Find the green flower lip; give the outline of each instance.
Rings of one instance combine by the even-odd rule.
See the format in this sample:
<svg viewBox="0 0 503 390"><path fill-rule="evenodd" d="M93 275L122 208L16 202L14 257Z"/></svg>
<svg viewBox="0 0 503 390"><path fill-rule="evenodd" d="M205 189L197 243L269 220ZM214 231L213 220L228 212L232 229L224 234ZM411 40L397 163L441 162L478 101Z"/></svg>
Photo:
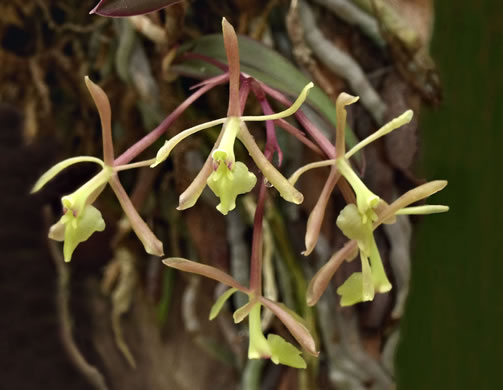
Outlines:
<svg viewBox="0 0 503 390"><path fill-rule="evenodd" d="M303 200L303 196L266 158L247 129L245 122L250 121L263 121L280 119L295 113L305 101L309 91L314 85L311 81L303 89L293 104L283 111L271 115L251 116L240 116L232 115L195 126L182 131L165 142L163 146L158 150L155 160L149 165L153 168L168 158L173 148L180 142L191 135L217 125L223 125L222 130L211 154L210 166L205 167L195 179L195 183L180 203L179 209L185 209L194 205L202 192L205 182L221 201L217 207L224 215L235 208L235 196L249 192L253 188L256 182L256 177L246 169L246 175L243 168L244 164L238 170L239 174L235 177L235 173L237 165L234 152L234 144L237 137L241 141L258 167L267 179L278 191L283 198L289 202L300 204Z"/></svg>

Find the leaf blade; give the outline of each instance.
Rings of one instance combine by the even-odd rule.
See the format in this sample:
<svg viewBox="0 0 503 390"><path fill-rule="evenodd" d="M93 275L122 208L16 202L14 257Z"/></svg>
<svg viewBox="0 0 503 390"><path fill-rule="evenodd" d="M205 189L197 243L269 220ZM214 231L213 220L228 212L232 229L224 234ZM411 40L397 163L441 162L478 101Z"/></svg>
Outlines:
<svg viewBox="0 0 503 390"><path fill-rule="evenodd" d="M180 0L100 0L98 4L88 13L108 17L124 17L145 14L151 12L156 11L182 1Z"/></svg>

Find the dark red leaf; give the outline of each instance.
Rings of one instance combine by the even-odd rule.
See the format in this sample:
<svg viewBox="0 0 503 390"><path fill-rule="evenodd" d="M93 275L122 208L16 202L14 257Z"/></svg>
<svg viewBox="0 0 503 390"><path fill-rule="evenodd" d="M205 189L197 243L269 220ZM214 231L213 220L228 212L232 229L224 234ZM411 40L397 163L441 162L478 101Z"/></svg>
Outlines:
<svg viewBox="0 0 503 390"><path fill-rule="evenodd" d="M180 0L101 0L94 9L90 11L90 14L95 13L102 16L111 17L124 17L144 14L155 11L182 1Z"/></svg>

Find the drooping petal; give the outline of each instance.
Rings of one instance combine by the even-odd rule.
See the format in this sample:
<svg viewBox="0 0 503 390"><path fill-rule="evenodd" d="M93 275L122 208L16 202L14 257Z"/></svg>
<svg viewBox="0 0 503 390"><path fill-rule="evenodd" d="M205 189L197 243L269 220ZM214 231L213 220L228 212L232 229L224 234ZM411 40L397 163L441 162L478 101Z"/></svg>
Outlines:
<svg viewBox="0 0 503 390"><path fill-rule="evenodd" d="M139 214L128 195L122 186L117 176L113 176L109 182L120 204L130 223L133 230L142 243L146 252L156 256L161 256L164 254L163 249L163 243L157 238Z"/></svg>
<svg viewBox="0 0 503 390"><path fill-rule="evenodd" d="M221 118L216 120L208 122L192 127L181 132L165 142L165 144L161 147L157 153L156 157L156 161L150 166L153 168L161 163L168 158L173 148L180 142L191 135L208 128L222 124L226 122L228 118Z"/></svg>
<svg viewBox="0 0 503 390"><path fill-rule="evenodd" d="M219 144L223 136L224 131L221 131L217 140L216 141L211 153L210 153L202 167L194 179L191 183L184 191L179 197L179 204L176 210L183 210L187 209L191 207L196 203L207 184L207 180L213 171L213 165L214 161L211 155L216 148Z"/></svg>
<svg viewBox="0 0 503 390"><path fill-rule="evenodd" d="M220 282L226 285L237 289L249 295L250 291L225 272L212 266L177 257L163 259L162 261L165 265L182 271L197 274Z"/></svg>
<svg viewBox="0 0 503 390"><path fill-rule="evenodd" d="M340 177L340 174L335 167L332 167L330 174L316 203L315 206L311 212L308 219L306 228L305 241L306 250L302 254L307 257L312 252L316 245L324 218L326 208L332 192Z"/></svg>
<svg viewBox="0 0 503 390"><path fill-rule="evenodd" d="M322 268L319 269L309 283L306 295L306 301L308 306L314 306L319 300L325 291L330 281L335 273L343 262L344 260L353 259L358 253L358 249L356 241L352 240L348 242L327 261Z"/></svg>
<svg viewBox="0 0 503 390"><path fill-rule="evenodd" d="M212 172L213 168L213 160L210 154L207 159L203 166L189 186L185 190L179 197L179 204L176 210L183 210L187 209L191 207L196 203L203 191L207 184L208 179Z"/></svg>
<svg viewBox="0 0 503 390"><path fill-rule="evenodd" d="M285 309L285 307L277 303L260 296L260 302L275 314L275 315L286 327L299 344L310 354L317 357L319 353L316 349L316 345L314 339L306 326L293 315L291 314L290 310Z"/></svg>
<svg viewBox="0 0 503 390"><path fill-rule="evenodd" d="M267 159L258 146L243 122L238 137L243 144L247 149L251 157L272 186L279 192L281 197L287 201L296 204L301 204L304 198L302 193L295 188Z"/></svg>
<svg viewBox="0 0 503 390"><path fill-rule="evenodd" d="M104 162L96 157L88 156L80 156L63 160L52 167L41 176L37 181L33 187L30 192L34 193L38 191L43 187L58 174L63 170L72 165L83 162L93 162L98 164L104 168Z"/></svg>
<svg viewBox="0 0 503 390"><path fill-rule="evenodd" d="M219 313L226 302L234 293L238 291L238 289L234 288L230 288L220 295L216 302L213 305L210 311L209 318L211 320L213 320Z"/></svg>

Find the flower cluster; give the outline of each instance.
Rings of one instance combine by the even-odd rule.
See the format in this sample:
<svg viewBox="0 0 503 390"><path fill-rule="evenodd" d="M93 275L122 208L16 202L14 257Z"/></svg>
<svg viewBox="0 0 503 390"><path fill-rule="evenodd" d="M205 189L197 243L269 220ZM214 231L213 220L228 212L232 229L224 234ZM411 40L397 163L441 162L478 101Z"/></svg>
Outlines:
<svg viewBox="0 0 503 390"><path fill-rule="evenodd" d="M88 239L93 233L103 231L106 225L100 212L93 204L106 186L110 185L147 253L159 256L163 255L163 244L153 233L138 213L119 180L118 173L123 170L149 166L153 168L163 163L177 144L195 133L217 126L222 126L220 134L202 168L187 189L180 195L178 210L184 210L195 204L206 186L220 199L216 209L224 215L235 209L238 195L249 193L259 183L259 192L255 216L250 267L250 285L246 288L226 273L214 267L178 257L164 259L162 263L172 268L205 276L227 285L229 289L217 299L210 312L210 320L217 316L228 299L236 292L247 294L248 302L234 312L234 321L238 323L249 317L249 342L248 355L249 359L270 358L275 364L283 364L298 368L305 368L306 364L299 349L279 336L271 333L265 336L261 323L261 307L267 308L282 322L306 353L315 356L319 355L311 331L300 317L285 306L264 297L262 293L262 226L267 187L265 180L287 201L296 204L302 203L303 195L294 186L301 175L313 168L329 166L331 170L320 197L308 220L305 239L306 250L302 253L307 256L316 246L328 200L335 187L342 182L347 183L352 191L348 204L340 212L335 223L349 241L313 276L307 291L307 304L312 306L319 300L342 261L352 261L359 255L362 271L354 273L336 290L341 297L340 304L346 306L374 299L375 294L389 292L392 286L386 274L374 236L374 230L383 223L393 223L397 214L424 214L448 211L446 206L408 206L429 196L445 187L446 181L430 182L409 191L389 205L370 190L352 168L350 159L370 143L409 122L414 114L408 110L356 145L346 152L345 135L347 113L345 107L359 99L343 92L336 101L337 126L335 147L322 136L311 122L298 111L307 98L313 83L308 83L293 103L283 111L274 114L263 90L271 92L284 103L286 98L240 71L238 43L234 29L224 18L222 22L224 43L228 63L224 74L205 81L195 93L184 102L154 130L115 160L111 132L111 112L109 100L103 90L86 77L86 84L100 114L103 139L103 160L88 156L70 158L55 165L38 180L31 192L37 191L64 169L76 163L91 162L100 165L101 171L74 192L61 198L63 214L57 223L50 228L49 238L64 242L64 259L69 262L78 244ZM163 134L174 120L196 99L211 88L227 81L229 82L228 116L185 129L166 141L153 159L133 163L129 163ZM282 152L275 138L275 124L280 125L312 149L325 155L326 160L315 162L300 168L288 179L272 164L272 156L276 151L281 164ZM242 142L264 179L259 181L243 161L237 161L234 149L236 139ZM247 128L247 122L266 122L267 139L264 153ZM258 99L265 115L247 116L241 113L250 90ZM292 115L296 116L314 141L308 140L304 133L282 119Z"/></svg>

